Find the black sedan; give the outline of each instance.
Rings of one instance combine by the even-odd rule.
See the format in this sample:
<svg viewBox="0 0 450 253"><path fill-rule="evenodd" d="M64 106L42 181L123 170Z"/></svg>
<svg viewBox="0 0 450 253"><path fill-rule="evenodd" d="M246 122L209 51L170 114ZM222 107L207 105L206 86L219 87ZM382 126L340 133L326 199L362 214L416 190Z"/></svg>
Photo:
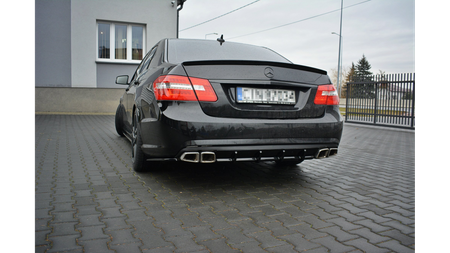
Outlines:
<svg viewBox="0 0 450 253"><path fill-rule="evenodd" d="M210 40L170 39L163 39L150 50L140 64L131 79L127 76L117 76L116 83L128 86L116 111L115 122L117 133L128 138L132 145L132 162L134 171L142 171L153 168L162 162L175 161L202 163L253 161L275 161L279 164L297 164L306 159L323 158L336 155L343 130L343 121L339 111L339 99L336 91L325 71L310 67L294 64L279 54L267 48L245 44Z"/></svg>

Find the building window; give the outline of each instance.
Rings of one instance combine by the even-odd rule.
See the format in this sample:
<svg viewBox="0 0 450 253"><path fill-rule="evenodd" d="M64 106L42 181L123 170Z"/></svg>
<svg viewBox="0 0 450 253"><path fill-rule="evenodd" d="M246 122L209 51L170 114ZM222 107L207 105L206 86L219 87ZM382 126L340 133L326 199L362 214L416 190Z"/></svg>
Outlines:
<svg viewBox="0 0 450 253"><path fill-rule="evenodd" d="M98 26L98 43L99 47L98 58L110 59L110 26L109 24L105 24L99 23Z"/></svg>
<svg viewBox="0 0 450 253"><path fill-rule="evenodd" d="M98 47L97 58L98 61L119 62L127 61L128 62L141 62L145 48L145 26L137 24L129 24L109 22L102 22L97 22L97 43Z"/></svg>
<svg viewBox="0 0 450 253"><path fill-rule="evenodd" d="M143 40L144 30L142 26L132 26L132 60L141 60L143 56Z"/></svg>
<svg viewBox="0 0 450 253"><path fill-rule="evenodd" d="M115 25L115 59L122 59L126 60L127 58L127 25Z"/></svg>

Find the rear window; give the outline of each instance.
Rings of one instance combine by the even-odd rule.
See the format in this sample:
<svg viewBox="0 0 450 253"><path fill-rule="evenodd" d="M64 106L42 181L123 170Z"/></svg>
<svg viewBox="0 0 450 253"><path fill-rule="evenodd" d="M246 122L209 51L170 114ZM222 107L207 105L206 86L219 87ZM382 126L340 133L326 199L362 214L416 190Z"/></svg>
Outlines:
<svg viewBox="0 0 450 253"><path fill-rule="evenodd" d="M177 40L168 40L168 61L172 63L179 63L187 61L218 60L244 60L265 61L291 63L291 62L277 53L269 49L262 47L239 43L225 42L221 46L219 42L212 40L208 41L200 40L192 40L181 39Z"/></svg>

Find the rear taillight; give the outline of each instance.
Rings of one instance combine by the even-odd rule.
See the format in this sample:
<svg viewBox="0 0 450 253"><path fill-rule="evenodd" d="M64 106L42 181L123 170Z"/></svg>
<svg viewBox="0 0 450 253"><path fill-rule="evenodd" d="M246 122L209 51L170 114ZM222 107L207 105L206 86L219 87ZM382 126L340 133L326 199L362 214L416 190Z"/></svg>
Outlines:
<svg viewBox="0 0 450 253"><path fill-rule="evenodd" d="M196 94L199 101L209 102L213 102L217 101L217 97L215 92L212 86L208 80L199 78L198 78L191 77L189 78L194 88Z"/></svg>
<svg viewBox="0 0 450 253"><path fill-rule="evenodd" d="M217 97L211 85L208 80L199 78L190 78L183 76L169 75L165 75L157 78L153 83L153 89L157 100L185 101L203 101L212 102L217 101Z"/></svg>
<svg viewBox="0 0 450 253"><path fill-rule="evenodd" d="M339 105L339 99L338 94L334 86L330 84L331 85L319 85L317 91L315 98L314 103L320 105Z"/></svg>
<svg viewBox="0 0 450 253"><path fill-rule="evenodd" d="M154 92L157 100L179 100L192 101L196 101L197 99L194 92L189 80L187 77L179 76L160 76L154 81L153 86Z"/></svg>

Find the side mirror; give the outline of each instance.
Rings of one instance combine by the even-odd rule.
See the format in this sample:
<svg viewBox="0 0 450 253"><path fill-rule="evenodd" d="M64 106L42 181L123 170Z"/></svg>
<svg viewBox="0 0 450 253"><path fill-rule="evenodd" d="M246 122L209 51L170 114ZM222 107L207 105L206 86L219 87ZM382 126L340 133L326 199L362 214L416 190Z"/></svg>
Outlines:
<svg viewBox="0 0 450 253"><path fill-rule="evenodd" d="M128 85L128 81L129 77L128 75L120 75L122 76L117 76L116 79L115 83L121 85Z"/></svg>

